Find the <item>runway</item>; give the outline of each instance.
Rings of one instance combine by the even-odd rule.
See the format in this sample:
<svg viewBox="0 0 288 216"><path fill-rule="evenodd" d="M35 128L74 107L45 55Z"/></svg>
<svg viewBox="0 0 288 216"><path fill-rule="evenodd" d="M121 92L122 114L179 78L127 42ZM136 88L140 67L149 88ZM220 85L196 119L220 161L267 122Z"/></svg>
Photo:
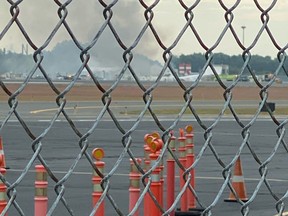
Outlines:
<svg viewBox="0 0 288 216"><path fill-rule="evenodd" d="M52 119L57 112L59 112L59 107L56 102L20 101L15 109L25 121L48 121ZM81 101L83 102L75 101L70 101L65 104L64 110L72 120L94 121L99 114L104 108L104 106L101 101ZM136 119L145 107L145 103L142 101L113 101L109 107L115 116L120 120ZM160 119L167 120L172 120L176 119L185 103L184 101L154 101L150 106ZM200 112L199 116L202 118L208 118L215 119L224 107L224 101L194 101L192 105L196 112ZM232 104L235 109L245 109L254 110L255 114L259 105L259 101L234 101ZM0 121L2 121L14 110L9 107L8 102L0 101ZM288 106L285 101L276 101L276 108L284 108ZM191 113L192 112L187 111L182 118L195 119ZM147 110L145 115L145 119L153 119ZM111 120L111 118L106 111L103 119ZM245 115L240 117L248 120L252 118L251 113L249 116ZM260 119L263 118L269 117L267 113L261 113ZM10 121L17 120L13 113L9 118ZM64 116L60 114L57 120L65 120ZM208 115L209 110L212 110L213 114ZM223 118L229 118L229 115L224 115ZM204 114L202 110L206 110Z"/></svg>

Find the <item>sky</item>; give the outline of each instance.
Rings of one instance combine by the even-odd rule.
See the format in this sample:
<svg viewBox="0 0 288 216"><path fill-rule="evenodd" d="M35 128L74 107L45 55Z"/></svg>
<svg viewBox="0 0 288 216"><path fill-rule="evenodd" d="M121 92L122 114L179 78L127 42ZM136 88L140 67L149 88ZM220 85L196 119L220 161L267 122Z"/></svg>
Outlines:
<svg viewBox="0 0 288 216"><path fill-rule="evenodd" d="M280 0L276 1L268 0L242 0L233 12L234 18L231 24L242 43L247 47L252 46L262 26L260 10L256 6L255 1L265 10L274 2L276 3L270 12L268 26L272 33L275 40L280 47L284 47L288 41L288 0ZM147 5L156 4L153 10L154 15L152 23L165 47L176 46L172 50L173 55L204 53L205 49L199 43L190 28L186 29L176 45L175 41L187 22L184 16L185 11L177 0L143 0ZM194 15L192 23L205 45L210 49L221 38L219 45L212 51L216 53L221 52L230 55L238 55L243 52L229 30L221 37L226 24L225 17L225 11L217 0L183 1L189 7L197 5L192 11ZM57 13L58 6L51 0L23 0L19 6L20 12L18 18L34 44L38 47L42 46L59 20ZM96 0L74 0L67 6L68 14L66 21L79 41L84 44L91 42L103 24L103 7ZM111 21L120 38L127 48L135 44L135 41L141 30L145 26L144 9L137 0L120 0L112 7L113 13ZM0 1L0 49L10 50L14 52L21 52L22 45L27 43L15 22L4 34L4 29L11 18L9 10L10 4L6 1ZM163 51L148 28L132 52L142 54L154 60L163 61L162 55ZM101 35L96 44L91 50L102 51L96 55L103 55L109 58L121 58L122 49L118 45L109 28L106 28ZM264 31L250 53L257 55L276 57L278 51L273 44L266 31ZM52 50L58 42L72 39L62 25L45 50ZM239 1L233 0L222 0L228 9ZM109 4L113 0L107 0L103 2ZM34 51L29 46L29 52ZM62 4L67 1L61 0Z"/></svg>

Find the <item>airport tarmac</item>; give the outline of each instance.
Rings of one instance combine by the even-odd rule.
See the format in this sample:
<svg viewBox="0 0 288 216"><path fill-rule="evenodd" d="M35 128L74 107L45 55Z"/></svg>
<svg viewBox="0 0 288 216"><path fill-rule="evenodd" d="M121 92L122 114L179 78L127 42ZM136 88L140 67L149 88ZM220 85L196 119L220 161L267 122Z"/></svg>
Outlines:
<svg viewBox="0 0 288 216"><path fill-rule="evenodd" d="M76 159L81 149L79 145L79 138L68 123L62 120L54 123L52 128L47 133L42 141L41 155L47 163L54 174L59 179L64 178ZM33 155L31 139L16 120L6 122L1 132L3 137L6 162L10 168L7 172L6 178L11 183L15 182L20 176ZM89 215L92 209L91 205L92 182L91 184L92 170L84 155L78 162L73 174L64 182L65 188L65 198L75 215ZM215 153L208 147L196 167L196 190L202 204L207 207L214 202L224 181L222 174L223 168L216 160ZM106 154L103 160L106 164L105 173L109 173L115 165L123 149L122 134L111 120L105 119L99 123L94 132L88 137L89 145L86 152L91 153L94 148L99 147L103 148ZM212 142L217 154L226 165L230 162L237 152L243 140L241 136L241 129L231 118L219 122L213 131L213 137ZM269 158L273 152L278 139L275 132L276 128L275 124L269 119L263 119L256 122L250 130L251 134L249 140L254 152L263 162ZM128 214L129 163L129 157L127 153L110 180L110 188L109 192L124 215ZM288 185L287 163L286 150L280 145L268 166L269 171L266 177L274 193L279 197L284 195ZM35 175L33 166L38 162L34 162L32 166L16 188L17 192L17 202L26 215L33 215L33 200ZM260 180L259 165L253 157L250 149L246 146L241 153L241 157L248 197L252 196ZM262 184L253 202L249 205L250 215L273 215L277 213L275 206L276 201L271 195L265 184ZM146 133L159 130L152 120L147 119L142 121L135 131L131 134L133 142L130 149L136 157L143 158L143 138ZM241 215L241 205L237 203L228 203L223 200L229 196L229 191L227 187L212 209L212 215ZM199 153L205 142L204 131L196 121L187 119L179 122L178 129L192 123L195 133L195 155ZM26 122L28 127L37 137L42 135L50 124L49 120L32 118ZM94 120L77 119L74 123L77 129L84 135L93 126ZM134 126L135 118L121 119L120 125L126 132ZM54 188L55 184L50 178L48 194L50 207L56 199ZM61 203L57 205L53 215L70 215ZM117 215L111 204L106 198L106 215ZM166 128L172 124L171 120L163 119L162 123ZM207 119L202 122L208 126L212 125L213 121ZM11 207L10 215L17 215L15 208ZM179 181L179 175L175 180Z"/></svg>
<svg viewBox="0 0 288 216"><path fill-rule="evenodd" d="M0 101L0 111L1 133L4 143L4 148L7 164L11 168L7 171L6 178L13 186L16 181L17 202L26 215L33 215L34 182L35 180L34 165L39 163L37 158L26 173L25 169L33 156L32 145L33 141L27 132L28 128L35 137L44 137L41 141L42 148L40 153L58 180L63 179L71 169L73 163L77 160L77 165L68 179L64 181L65 191L64 196L75 215L89 215L92 209L91 197L92 189L92 168L84 155L78 162L77 158L81 150L79 143L79 134L89 134L88 138L89 142L86 152L90 154L94 148L99 147L103 148L106 154L103 160L106 164L105 173L108 174L113 168L124 148L122 143L123 131L127 132L133 128L141 111L146 106L142 100L113 100L109 107L117 119L122 132L117 127L110 115L106 112L101 120L97 118L105 106L98 100L87 101L83 100L79 101L68 100L64 108L74 125L68 124L64 115L60 114L54 123L53 118L58 114L59 108L55 101L36 101L31 98L31 100L20 100L15 109L25 123L26 131L6 101ZM220 165L219 158L226 165L233 159L243 142L242 129L231 115L225 115L214 125L218 115L200 114L201 122L197 122L194 116L186 113L175 127L175 131L189 124L193 125L195 133L195 156L204 148L206 138L203 126L211 129L212 136L211 145L206 148L196 167L196 191L202 205L206 208L210 206L212 215L230 216L242 215L240 203L228 203L223 201L229 196L229 188L225 188L222 194L218 194L224 182L223 173L224 168ZM246 144L241 153L241 157L248 197L254 196L253 201L249 206L250 215L276 215L276 201L263 182L257 190L257 187L262 178L259 172L260 165L255 157L254 153L262 163L269 161L267 166L269 171L266 178L277 198L281 198L287 190L288 182L287 166L288 162L286 150L282 144L276 149L279 140L276 131L277 127L268 114L261 114L249 129L249 139L251 150ZM109 193L123 214L128 215L129 161L127 152L109 182L110 189ZM143 158L143 139L145 134L160 130L150 114L146 113L131 135L133 141L130 148L135 157ZM152 109L181 109L186 102L183 100L153 100ZM221 110L225 102L221 100L194 100L192 106L197 109L210 108ZM158 115L158 119L164 128L170 127L179 118L178 112ZM257 109L259 100L233 100L233 106ZM55 182L49 178L48 194L49 198L49 208L53 206L57 197L54 190ZM71 215L61 202L57 206L53 215ZM239 117L244 126L249 126L249 122L253 119L253 115L240 115ZM106 215L117 215L115 210L106 198ZM274 100L277 107L287 107L286 100ZM12 215L18 215L13 205L8 213ZM285 116L276 116L279 121L285 120ZM176 174L176 181L179 182L179 174ZM176 195L180 191L177 182L177 188ZM25 172L23 180L21 173ZM95 130L90 131L96 125ZM78 134L74 133L76 128Z"/></svg>

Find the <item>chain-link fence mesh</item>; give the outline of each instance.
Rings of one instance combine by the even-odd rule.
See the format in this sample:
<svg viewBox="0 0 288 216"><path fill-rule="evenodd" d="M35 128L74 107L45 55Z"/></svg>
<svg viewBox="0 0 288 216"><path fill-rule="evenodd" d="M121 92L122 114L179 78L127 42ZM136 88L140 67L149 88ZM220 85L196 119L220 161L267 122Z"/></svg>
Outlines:
<svg viewBox="0 0 288 216"><path fill-rule="evenodd" d="M164 163L164 175L168 175L165 167L167 158L175 160L178 177L175 184L185 180L182 188L175 189L175 197L170 207L152 198L162 215L169 215L183 203L183 197L188 189L196 199L196 206L202 209L202 215L224 215L232 208L241 215L259 215L254 203L262 202L271 209L266 214L284 214L287 195L286 169L287 145L285 141L286 116L277 114L269 105L269 101L279 101L285 109L286 92L285 83L276 83L280 73L287 77L286 60L287 41L279 43L277 34L272 31L269 24L278 18L276 10L287 5L286 1L237 1L232 2L216 1L111 1L46 1L36 2L7 0L0 3L3 21L0 31L0 44L3 48L9 41L22 47L22 54L31 50L32 55L28 55L33 62L27 71L21 71L25 76L24 80L12 82L1 77L1 100L8 103L1 103L1 125L0 130L6 155L7 166L12 166L0 178L7 188L7 204L2 213L14 211L13 215L29 215L26 205L21 201L29 192L33 186L31 175L35 163L43 165L47 171L49 182L49 205L47 215L61 215L56 213L61 209L68 215L77 215L81 198L90 204L80 215L93 215L104 201L110 215L132 215L138 210L143 212L145 197L153 195L151 185L155 179L155 168ZM242 155L243 169L251 171L248 189L249 195L245 201L238 199L239 206L225 206L217 210L230 191L235 192L232 187L234 167ZM227 82L220 76L213 62L214 54L233 47L242 55L242 65L235 80ZM178 129L193 124L195 139L195 161L185 168L181 161L181 156L169 146L173 130L175 136L182 136ZM194 81L182 81L172 59L184 50L190 54L198 51L204 53L205 63ZM262 82L251 64L254 52L260 46L271 46L278 63L269 82ZM136 160L144 157L144 135L157 130L163 142L162 149L156 161L146 168ZM140 195L132 209L128 210L129 158L134 162L141 177ZM149 73L153 71L154 78L151 82L144 81L148 75L141 71L147 70L138 60L141 54L161 61L157 68L149 67ZM93 208L90 200L92 191L91 182L92 170L101 177L101 196ZM73 49L61 53L58 57L51 60L49 52L60 38L72 41ZM95 148L103 148L106 154L103 159L106 163L104 175L95 164L90 152ZM69 80L61 82L55 80L56 73L61 72L61 65L77 65L70 73ZM257 15L257 27L252 30L242 24L252 13ZM238 108L254 102L253 112L243 117ZM248 73L252 79L244 87L240 77ZM202 82L208 69L212 71L213 81ZM196 170L196 187L191 187L192 170ZM167 73L175 80L170 83L162 81ZM160 18L161 13L166 13L165 8L173 8L173 13L167 12L165 18ZM221 25L211 11L216 8L221 21ZM244 31L256 33L244 40ZM267 113L265 117L269 125L262 121L263 108ZM20 148L13 147L13 141L22 143ZM286 23L281 22L280 27L284 35ZM75 177L81 168L87 173L81 172L83 177ZM177 16L182 17L182 22L174 24ZM83 82L84 74L90 78L89 82ZM91 107L92 102L92 115L85 116ZM21 69L22 64L15 61L15 66ZM70 53L77 57L65 59ZM36 75L41 77L41 81L35 82ZM112 74L109 83L104 79ZM247 4L253 8L253 12L246 8ZM117 67L111 68L114 63L118 61ZM269 44L262 43L264 37ZM179 177L179 168L183 175ZM22 37L15 37L14 32ZM2 53L10 52L2 49Z"/></svg>

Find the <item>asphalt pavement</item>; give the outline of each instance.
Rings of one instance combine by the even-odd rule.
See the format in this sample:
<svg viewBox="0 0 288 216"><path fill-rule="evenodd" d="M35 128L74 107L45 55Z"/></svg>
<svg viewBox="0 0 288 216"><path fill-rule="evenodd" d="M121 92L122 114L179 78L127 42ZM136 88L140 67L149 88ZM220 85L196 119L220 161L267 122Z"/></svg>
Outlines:
<svg viewBox="0 0 288 216"><path fill-rule="evenodd" d="M241 215L241 205L237 203L228 203L223 200L229 197L229 189L225 188L222 195L218 198L220 190L224 182L222 174L223 168L215 156L219 157L223 163L228 164L236 154L243 140L241 136L242 128L231 119L228 118L219 122L213 130L212 148L207 147L196 167L196 184L195 188L202 205L207 207L216 202L212 209L212 215ZM269 119L261 119L251 126L249 139L252 150L246 146L242 149L241 158L248 197L257 196L249 206L250 215L273 215L277 213L275 206L276 202L265 185L261 184L260 190L253 195L260 181L259 165L251 153L251 150L263 162L268 159L275 150L278 138L275 132L276 128L275 124ZM54 174L58 179L63 179L71 168L81 150L79 146L79 138L68 123L64 119L54 123L52 127L41 142L43 146L41 151L41 155L47 163ZM17 120L11 120L6 123L0 132L4 142L4 149L7 166L11 168L6 173L7 180L12 184L18 180L34 154L31 146L32 140ZM75 215L89 215L92 209L91 199L92 187L92 169L84 155L77 163L72 175L64 182L65 188L65 198ZM105 154L103 160L106 164L104 173L108 174L115 166L123 150L122 138L123 134L119 131L114 122L107 118L98 124L94 132L88 137L89 145L86 152L90 154L94 148L104 148ZM126 153L109 182L109 193L124 215L128 215L129 161L129 157ZM280 145L268 166L269 171L266 178L277 197L281 197L285 194L288 184L287 164L286 150ZM33 166L39 163L37 158L26 175L16 186L17 196L16 201L26 215L33 215L33 203L35 175ZM137 128L131 135L133 140L130 149L136 157L143 158L143 139L145 134L154 131L159 131L156 124L149 118L141 122ZM195 156L203 149L205 143L204 130L195 119L180 121L176 128L183 128L189 124L193 125L195 133ZM44 134L50 122L46 117L42 119L33 117L33 112L27 112L31 115L26 121L27 127L37 136ZM87 133L92 127L94 122L90 115L90 120L77 118L74 123L76 128L83 134ZM54 190L55 182L49 178L48 196L50 208L56 200L56 194ZM119 123L126 132L132 128L136 120L124 116ZM53 215L70 215L61 202L56 208ZM105 199L106 215L118 215L107 198ZM172 123L171 119L162 119L163 127L169 127ZM208 118L202 122L208 127L215 123ZM179 177L176 172L176 196L179 191ZM9 211L9 215L18 215L13 205ZM242 123L248 124L249 120Z"/></svg>

